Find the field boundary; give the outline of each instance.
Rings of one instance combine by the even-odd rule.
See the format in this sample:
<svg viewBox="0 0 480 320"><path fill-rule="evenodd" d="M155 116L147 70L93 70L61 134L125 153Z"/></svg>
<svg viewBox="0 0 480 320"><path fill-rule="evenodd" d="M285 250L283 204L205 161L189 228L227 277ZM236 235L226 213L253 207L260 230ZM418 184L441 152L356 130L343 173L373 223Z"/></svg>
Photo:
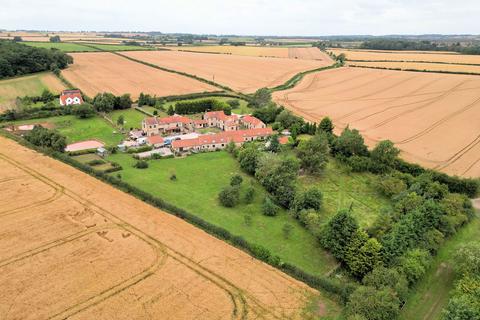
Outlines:
<svg viewBox="0 0 480 320"><path fill-rule="evenodd" d="M177 217L199 228L218 239L222 240L256 258L317 290L321 290L330 297L343 304L347 302L349 296L356 286L343 284L333 281L324 276L315 276L306 272L298 267L291 264L282 262L278 256L272 254L266 249L260 245L254 244L249 242L242 237L233 234L227 230L210 223L187 211L177 207L167 202L121 180L102 172L97 171L86 165L81 163L65 154L50 150L37 147L19 137L0 129L0 135L15 141L21 145L69 165L95 178L137 198L142 201Z"/></svg>
<svg viewBox="0 0 480 320"><path fill-rule="evenodd" d="M467 75L480 76L480 73L469 72L451 71L445 71L437 70L439 71L430 70L410 69L398 68L378 67L370 66L350 65L347 66L355 68L378 69L381 70L402 71L416 72L431 73L450 74Z"/></svg>
<svg viewBox="0 0 480 320"><path fill-rule="evenodd" d="M420 63L435 64L456 65L476 66L480 66L480 64L472 63L459 63L449 62L441 61L443 62L428 61L414 60L416 61L408 60L370 60L352 59L348 59L347 57L346 61L349 62L384 62L389 63L387 62L407 63Z"/></svg>

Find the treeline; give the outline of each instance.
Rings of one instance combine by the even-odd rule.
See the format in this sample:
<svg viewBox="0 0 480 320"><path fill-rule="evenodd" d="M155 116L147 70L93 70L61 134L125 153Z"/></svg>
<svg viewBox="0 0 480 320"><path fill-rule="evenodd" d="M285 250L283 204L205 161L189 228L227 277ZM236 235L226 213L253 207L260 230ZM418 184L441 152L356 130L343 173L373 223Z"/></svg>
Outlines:
<svg viewBox="0 0 480 320"><path fill-rule="evenodd" d="M73 58L70 56L58 50L53 49L37 48L6 40L0 40L0 79L3 78L23 75L38 72L50 70L56 72L67 67L69 64L73 63Z"/></svg>
<svg viewBox="0 0 480 320"><path fill-rule="evenodd" d="M225 114L230 115L232 109L230 105L226 103L213 98L208 99L203 99L190 101L176 102L174 109L171 105L166 113L171 114L175 113L180 114L188 114L203 113L207 111L220 111L224 110Z"/></svg>
<svg viewBox="0 0 480 320"><path fill-rule="evenodd" d="M450 44L441 44L429 41L410 41L404 40L382 39L376 39L363 42L360 46L361 49L386 50L398 50L441 51L449 51L456 52L464 54L469 54L476 55L480 54L480 46L462 46L459 42Z"/></svg>

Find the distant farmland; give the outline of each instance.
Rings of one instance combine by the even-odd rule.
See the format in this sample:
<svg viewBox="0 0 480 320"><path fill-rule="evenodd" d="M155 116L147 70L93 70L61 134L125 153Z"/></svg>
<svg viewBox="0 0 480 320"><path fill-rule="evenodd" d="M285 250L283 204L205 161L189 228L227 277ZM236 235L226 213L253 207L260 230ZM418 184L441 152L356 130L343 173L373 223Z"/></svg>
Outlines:
<svg viewBox="0 0 480 320"><path fill-rule="evenodd" d="M342 68L308 75L296 88L274 93L274 99L279 103L293 110L307 119L318 122L324 116L332 117L339 131L347 125L359 129L371 145L382 139L391 139L403 152L403 158L452 174L471 177L480 177L480 134L478 124L480 120L480 77L457 75L379 70L358 68Z"/></svg>
<svg viewBox="0 0 480 320"><path fill-rule="evenodd" d="M98 93L103 92L111 92L117 95L128 93L132 94L132 98L137 98L141 92L158 95L159 96L176 95L208 91L214 91L218 89L209 85L190 78L163 71L137 63L111 53L103 53L83 53L71 54L74 59L74 64L67 69L62 71L62 74L73 84L78 87L89 96L93 96Z"/></svg>
<svg viewBox="0 0 480 320"><path fill-rule="evenodd" d="M47 89L56 94L65 89L65 85L56 77L51 73L48 72L19 77L0 81L0 112L4 110L15 106L15 100L17 97L40 95L43 90Z"/></svg>
<svg viewBox="0 0 480 320"><path fill-rule="evenodd" d="M150 52L128 52L124 55L159 66L199 76L209 80L215 80L215 82L226 85L235 90L245 93L251 93L260 88L265 87L273 87L282 84L298 73L303 71L310 70L330 65L332 63L330 59L326 58L322 61L273 58L264 58L232 55L214 54L205 54L186 52L164 51L154 51Z"/></svg>

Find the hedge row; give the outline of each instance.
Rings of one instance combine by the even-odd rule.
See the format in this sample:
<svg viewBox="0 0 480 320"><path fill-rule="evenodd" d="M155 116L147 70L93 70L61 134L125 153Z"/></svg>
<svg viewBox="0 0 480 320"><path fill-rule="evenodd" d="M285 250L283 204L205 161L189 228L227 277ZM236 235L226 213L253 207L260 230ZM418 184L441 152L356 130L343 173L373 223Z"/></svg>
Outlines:
<svg viewBox="0 0 480 320"><path fill-rule="evenodd" d="M361 68L376 69L384 70L401 71L418 72L433 73L450 74L471 75L475 75L479 77L480 73L468 72L447 71L443 71L439 70L437 71L429 70L423 69L425 70L413 69L392 68L384 67L363 66L357 65L349 65L349 67Z"/></svg>
<svg viewBox="0 0 480 320"><path fill-rule="evenodd" d="M395 165L395 169L399 171L404 173L408 173L414 176L417 176L423 173L429 173L432 175L432 179L448 186L450 192L455 193L459 193L464 194L471 198L475 197L479 192L480 188L480 184L479 180L458 177L456 176L450 176L444 173L429 169L426 169L416 164L409 163L401 159L397 159Z"/></svg>
<svg viewBox="0 0 480 320"><path fill-rule="evenodd" d="M163 97L160 99L168 102L186 100L211 97L226 97L239 99L243 99L249 101L250 97L246 95L240 94L229 93L225 91L215 91L213 92L205 92L188 94L180 95L175 95Z"/></svg>
<svg viewBox="0 0 480 320"><path fill-rule="evenodd" d="M288 274L294 278L307 284L313 288L322 289L331 294L338 297L343 304L347 301L349 294L353 291L354 287L341 284L324 277L314 276L291 264L283 263L279 257L271 254L269 250L259 245L250 243L242 237L234 235L227 230L210 223L190 213L144 191L104 172L97 171L89 166L79 162L65 154L45 149L39 148L18 137L2 130L1 134L16 141L22 145L70 165L94 177L138 198L139 199L153 206L163 210L196 226L202 229L208 233L218 238L226 241L238 248L242 249L254 257Z"/></svg>
<svg viewBox="0 0 480 320"><path fill-rule="evenodd" d="M280 91L287 90L293 88L296 84L302 80L305 75L316 72L337 68L343 65L343 64L337 62L329 66L301 72L297 74L283 84L280 85L269 89L273 92L276 91Z"/></svg>
<svg viewBox="0 0 480 320"><path fill-rule="evenodd" d="M437 61L439 62L431 61L422 61L402 60L363 60L351 59L347 59L347 61L352 62L388 62L409 63L421 63L436 64L457 65L476 66L480 66L480 64L470 63L461 63L447 62L443 62Z"/></svg>

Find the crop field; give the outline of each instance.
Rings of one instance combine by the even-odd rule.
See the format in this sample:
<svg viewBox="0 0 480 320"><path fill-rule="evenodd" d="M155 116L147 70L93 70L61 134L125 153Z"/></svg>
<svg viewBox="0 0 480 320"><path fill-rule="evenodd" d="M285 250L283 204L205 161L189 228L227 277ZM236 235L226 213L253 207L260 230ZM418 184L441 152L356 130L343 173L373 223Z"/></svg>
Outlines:
<svg viewBox="0 0 480 320"><path fill-rule="evenodd" d="M245 93L251 93L260 88L267 87L273 87L282 84L300 72L314 69L330 65L330 61L299 60L293 59L269 58L252 57L235 55L211 54L203 54L187 52L169 51L153 51L147 52L129 52L123 53L127 56L162 67L195 75L228 86L233 89Z"/></svg>
<svg viewBox="0 0 480 320"><path fill-rule="evenodd" d="M61 81L51 73L41 73L37 74L25 76L4 80L0 80L0 112L10 108L15 107L15 99L18 97L22 97L27 95L31 96L40 95L43 90L47 89L56 94L60 93L65 87Z"/></svg>
<svg viewBox="0 0 480 320"><path fill-rule="evenodd" d="M297 281L179 219L154 208L131 196L117 190L69 166L34 152L4 138L0 138L0 197L2 201L0 233L10 236L0 238L0 259L2 291L0 298L0 313L1 319L107 319L144 319L148 318L167 319L303 319L304 308L310 296L319 294ZM320 298L322 316L335 316L339 307L326 298Z"/></svg>
<svg viewBox="0 0 480 320"><path fill-rule="evenodd" d="M328 51L332 52L337 55L344 53L348 60L380 61L404 61L427 62L436 62L458 64L476 64L480 65L480 55L465 55L449 52L417 51L391 51L369 50L359 50L337 49L329 49Z"/></svg>
<svg viewBox="0 0 480 320"><path fill-rule="evenodd" d="M289 58L289 49L281 47L272 47L250 46L219 46L187 46L175 47L169 48L173 50L184 51L192 51L204 53L214 53L225 54L238 55L260 57L266 57Z"/></svg>
<svg viewBox="0 0 480 320"><path fill-rule="evenodd" d="M59 43L45 42L22 42L22 44L23 44L34 47L50 49L54 48L65 52L86 52L97 51L99 50L79 44L63 42Z"/></svg>
<svg viewBox="0 0 480 320"><path fill-rule="evenodd" d="M308 75L293 89L274 93L274 100L312 121L319 121L325 116L331 116L338 132L347 125L359 129L370 146L383 139L391 139L402 151L402 156L408 160L455 175L470 177L480 177L480 137L477 124L480 120L480 76L470 76L382 70L359 68L341 68Z"/></svg>
<svg viewBox="0 0 480 320"><path fill-rule="evenodd" d="M120 95L126 93L130 93L135 100L141 92L152 94L159 96L176 95L209 91L215 91L217 89L207 84L179 75L163 71L134 62L114 54L101 52L103 53L83 53L71 54L74 59L74 64L62 72L66 79L76 86L80 88L83 92L92 97L98 93L103 92L112 92L113 94Z"/></svg>
<svg viewBox="0 0 480 320"><path fill-rule="evenodd" d="M404 70L434 71L444 72L461 73L465 73L480 74L480 65L471 65L449 64L430 63L410 62L390 62L348 62L348 66L355 66L375 68L397 69Z"/></svg>
<svg viewBox="0 0 480 320"><path fill-rule="evenodd" d="M329 62L329 65L333 63L332 59L326 54L317 48L315 47L306 47L304 48L289 48L289 58L297 59L312 60L317 60Z"/></svg>

